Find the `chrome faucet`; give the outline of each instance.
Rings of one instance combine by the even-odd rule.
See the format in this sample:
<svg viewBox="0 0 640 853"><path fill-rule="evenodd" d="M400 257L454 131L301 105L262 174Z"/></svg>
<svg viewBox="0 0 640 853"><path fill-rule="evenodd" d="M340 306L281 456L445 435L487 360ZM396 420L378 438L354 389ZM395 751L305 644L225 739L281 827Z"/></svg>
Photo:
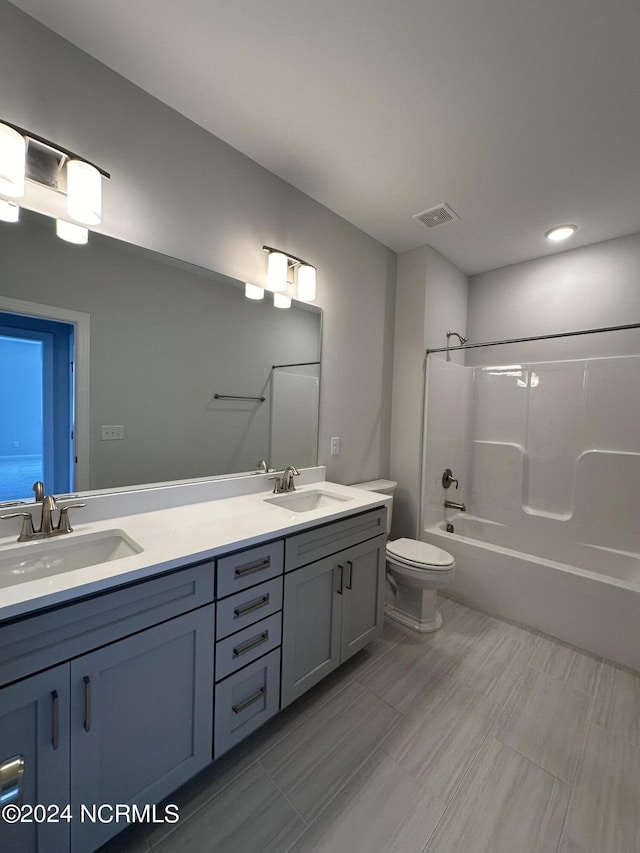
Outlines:
<svg viewBox="0 0 640 853"><path fill-rule="evenodd" d="M279 493L294 491L295 487L293 480L293 476L299 476L300 473L295 466L289 465L284 470L281 476L270 477L269 479L275 481L273 491L274 494L281 494Z"/></svg>
<svg viewBox="0 0 640 853"><path fill-rule="evenodd" d="M55 498L51 496L43 496L42 501L41 523L39 529L34 530L32 513L27 511L13 513L0 516L1 519L23 518L22 527L17 542L23 542L46 538L73 532L70 522L68 511L73 508L79 508L87 505L80 502L68 504L60 508L58 522L54 527L52 513L58 508Z"/></svg>
<svg viewBox="0 0 640 853"><path fill-rule="evenodd" d="M444 500L444 507L447 508L454 509L458 510L462 512L466 512L466 508L465 504L448 500Z"/></svg>

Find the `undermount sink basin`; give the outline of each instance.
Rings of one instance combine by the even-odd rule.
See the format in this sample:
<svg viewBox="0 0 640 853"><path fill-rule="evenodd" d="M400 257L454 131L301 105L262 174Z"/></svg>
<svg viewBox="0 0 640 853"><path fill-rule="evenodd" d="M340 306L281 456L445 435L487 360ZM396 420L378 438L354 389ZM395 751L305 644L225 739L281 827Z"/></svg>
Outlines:
<svg viewBox="0 0 640 853"><path fill-rule="evenodd" d="M294 492L265 499L265 502L284 508L293 512L307 512L321 508L334 506L337 504L351 500L352 498L325 491L320 489L316 489L303 492Z"/></svg>
<svg viewBox="0 0 640 853"><path fill-rule="evenodd" d="M105 563L143 552L142 548L121 530L110 530L92 534L74 535L22 544L14 548L0 550L0 589L29 581L42 579L77 569Z"/></svg>

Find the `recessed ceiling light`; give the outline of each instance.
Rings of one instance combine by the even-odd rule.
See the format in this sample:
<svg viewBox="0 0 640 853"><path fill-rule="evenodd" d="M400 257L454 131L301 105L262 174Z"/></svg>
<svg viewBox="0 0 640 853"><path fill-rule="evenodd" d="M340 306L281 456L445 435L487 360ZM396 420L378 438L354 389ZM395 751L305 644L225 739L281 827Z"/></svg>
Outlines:
<svg viewBox="0 0 640 853"><path fill-rule="evenodd" d="M577 229L577 226L568 224L555 227L546 232L545 237L554 242L560 242L572 236Z"/></svg>

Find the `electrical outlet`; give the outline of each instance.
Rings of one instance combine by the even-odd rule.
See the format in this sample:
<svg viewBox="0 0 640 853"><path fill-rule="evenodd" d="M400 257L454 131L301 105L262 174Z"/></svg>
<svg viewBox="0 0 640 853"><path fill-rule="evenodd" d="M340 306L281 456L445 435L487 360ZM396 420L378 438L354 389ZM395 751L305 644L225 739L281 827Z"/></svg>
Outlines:
<svg viewBox="0 0 640 853"><path fill-rule="evenodd" d="M101 428L101 440L115 440L124 439L124 425L103 425Z"/></svg>
<svg viewBox="0 0 640 853"><path fill-rule="evenodd" d="M341 441L340 437L331 437L330 444L330 454L333 456L340 454L340 447Z"/></svg>

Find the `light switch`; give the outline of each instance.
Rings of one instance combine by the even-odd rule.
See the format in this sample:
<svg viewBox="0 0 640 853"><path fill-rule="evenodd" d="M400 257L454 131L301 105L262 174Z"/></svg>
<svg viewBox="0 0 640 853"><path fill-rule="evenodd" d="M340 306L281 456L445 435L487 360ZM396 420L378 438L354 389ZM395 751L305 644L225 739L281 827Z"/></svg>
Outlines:
<svg viewBox="0 0 640 853"><path fill-rule="evenodd" d="M332 456L340 454L340 445L341 441L340 437L331 437L330 449L330 453Z"/></svg>
<svg viewBox="0 0 640 853"><path fill-rule="evenodd" d="M101 430L101 440L115 440L124 439L124 425L102 425Z"/></svg>

